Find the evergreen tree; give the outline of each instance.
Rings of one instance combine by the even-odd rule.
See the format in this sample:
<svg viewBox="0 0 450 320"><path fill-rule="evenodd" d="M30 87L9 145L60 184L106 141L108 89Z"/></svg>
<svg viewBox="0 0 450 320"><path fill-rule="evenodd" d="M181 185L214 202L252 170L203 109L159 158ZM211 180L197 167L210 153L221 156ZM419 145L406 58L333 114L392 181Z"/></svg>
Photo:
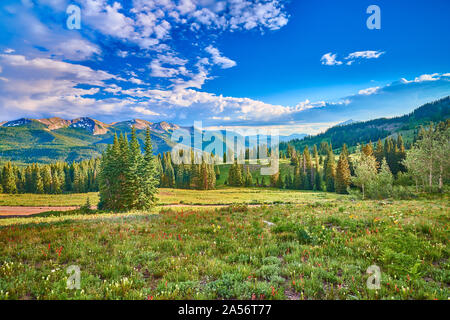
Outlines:
<svg viewBox="0 0 450 320"><path fill-rule="evenodd" d="M238 164L236 160L235 160L233 164L231 166L229 170L228 181L228 185L233 186L243 186L245 181L244 180L242 173L242 166Z"/></svg>
<svg viewBox="0 0 450 320"><path fill-rule="evenodd" d="M328 153L328 154L325 160L325 170L324 175L325 173L324 179L326 186L326 191L330 192L334 192L335 170L335 163L334 154L330 146Z"/></svg>
<svg viewBox="0 0 450 320"><path fill-rule="evenodd" d="M290 171L289 170L287 174L284 183L285 181L285 188L288 189L292 189L293 185L292 176Z"/></svg>
<svg viewBox="0 0 450 320"><path fill-rule="evenodd" d="M278 188L280 176L279 172L276 173L270 176L270 187L276 188L277 186Z"/></svg>
<svg viewBox="0 0 450 320"><path fill-rule="evenodd" d="M265 176L262 176L261 179L261 187L266 187Z"/></svg>
<svg viewBox="0 0 450 320"><path fill-rule="evenodd" d="M302 189L302 182L300 165L298 161L297 161L295 166L294 169L293 189L299 190Z"/></svg>
<svg viewBox="0 0 450 320"><path fill-rule="evenodd" d="M304 189L307 190L312 190L314 185L313 167L312 162L311 154L310 154L308 146L307 145L304 149L303 154L303 170L305 178L304 181Z"/></svg>
<svg viewBox="0 0 450 320"><path fill-rule="evenodd" d="M369 142L367 145L363 145L362 150L363 153L367 156L373 156L373 151L372 142Z"/></svg>
<svg viewBox="0 0 450 320"><path fill-rule="evenodd" d="M141 161L141 165L138 169L139 173L139 185L140 183L139 195L137 203L137 207L140 209L149 209L158 201L156 196L158 192L157 186L158 184L158 174L154 156L153 153L153 149L150 132L150 128L147 126L146 133L144 149L144 155Z"/></svg>
<svg viewBox="0 0 450 320"><path fill-rule="evenodd" d="M343 194L347 193L347 188L350 184L351 180L351 176L348 161L348 153L346 148L343 148L339 157L339 158L336 170L335 188L335 192Z"/></svg>
<svg viewBox="0 0 450 320"><path fill-rule="evenodd" d="M51 170L49 166L43 166L42 170L41 171L44 193L49 194L51 193L52 189L52 179Z"/></svg>
<svg viewBox="0 0 450 320"><path fill-rule="evenodd" d="M124 209L124 205L121 192L123 183L121 180L124 178L122 171L124 169L122 161L120 142L116 134L115 133L113 144L108 146L103 154L100 166L99 181L99 193L100 201L98 205L99 209L114 210L120 210Z"/></svg>
<svg viewBox="0 0 450 320"><path fill-rule="evenodd" d="M378 164L378 166L381 166L382 161L385 156L385 154L384 149L380 138L377 143L376 148L374 152L374 155Z"/></svg>
<svg viewBox="0 0 450 320"><path fill-rule="evenodd" d="M11 194L17 193L16 177L14 173L14 169L10 161L3 167L2 176L2 188L4 193Z"/></svg>
<svg viewBox="0 0 450 320"><path fill-rule="evenodd" d="M36 164L34 164L32 170L32 187L33 193L41 194L44 193L44 188L39 166Z"/></svg>
<svg viewBox="0 0 450 320"><path fill-rule="evenodd" d="M141 173L143 159L139 142L136 135L136 130L134 126L132 126L131 131L131 138L128 144L128 148L123 151L129 153L124 157L125 161L124 172L126 182L122 191L123 196L124 200L124 207L129 208L133 208L140 209L138 203L140 199L140 191L142 179Z"/></svg>
<svg viewBox="0 0 450 320"><path fill-rule="evenodd" d="M252 176L250 172L249 166L247 166L245 176L245 185L246 187L250 187L253 186L253 180Z"/></svg>
<svg viewBox="0 0 450 320"><path fill-rule="evenodd" d="M280 173L279 176L276 186L276 187L280 189L284 189L285 187L285 180L284 180L282 175Z"/></svg>
<svg viewBox="0 0 450 320"><path fill-rule="evenodd" d="M404 167L403 162L406 158L406 154L405 147L403 141L403 139L401 135L398 135L397 140L397 146L396 157L397 165L396 163L397 168L397 172L392 172L395 174L397 174L399 172L406 172L406 168Z"/></svg>

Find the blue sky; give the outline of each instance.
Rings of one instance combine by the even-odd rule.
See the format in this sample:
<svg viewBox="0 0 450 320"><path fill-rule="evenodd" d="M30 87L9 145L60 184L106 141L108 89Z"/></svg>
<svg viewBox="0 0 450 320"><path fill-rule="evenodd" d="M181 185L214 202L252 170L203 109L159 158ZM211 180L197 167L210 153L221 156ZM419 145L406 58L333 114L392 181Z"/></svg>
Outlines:
<svg viewBox="0 0 450 320"><path fill-rule="evenodd" d="M450 22L448 15L450 4L447 0L420 1L332 0L313 1L251 0L136 0L130 1L88 0L3 0L0 5L0 67L0 121L26 117L36 118L54 116L65 118L88 116L107 122L140 118L152 121L168 121L183 125L192 125L194 120L202 120L205 127L224 127L271 126L281 129L282 133L317 133L332 125L349 119L362 120L407 113L424 103L450 94ZM81 8L81 30L69 30L66 25L68 4L75 4ZM368 5L378 5L381 11L381 30L369 30L366 25Z"/></svg>

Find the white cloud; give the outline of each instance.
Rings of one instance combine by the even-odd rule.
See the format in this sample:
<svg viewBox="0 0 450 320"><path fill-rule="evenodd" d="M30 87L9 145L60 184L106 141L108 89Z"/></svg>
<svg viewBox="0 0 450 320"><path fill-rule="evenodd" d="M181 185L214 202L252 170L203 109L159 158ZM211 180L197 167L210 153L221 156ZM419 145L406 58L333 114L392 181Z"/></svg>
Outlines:
<svg viewBox="0 0 450 320"><path fill-rule="evenodd" d="M322 101L311 103L308 99L303 102L298 103L294 108L296 112L301 111L303 111L309 109L318 107L322 107L326 105L326 102Z"/></svg>
<svg viewBox="0 0 450 320"><path fill-rule="evenodd" d="M321 59L322 64L325 65L331 66L336 65L340 65L343 63L340 61L336 60L336 58L337 54L333 54L330 52L331 53L324 54Z"/></svg>
<svg viewBox="0 0 450 320"><path fill-rule="evenodd" d="M100 48L96 45L88 41L81 39L70 39L60 43L56 43L54 47L52 53L58 56L61 56L67 59L77 61L81 61L86 60L90 58L96 54L100 54L101 52Z"/></svg>
<svg viewBox="0 0 450 320"><path fill-rule="evenodd" d="M35 79L55 77L62 79L66 79L70 81L101 86L104 80L115 78L115 76L101 70L97 71L85 66L44 58L39 58L29 59L22 55L10 55L0 54L0 60L5 68L8 67L11 74L14 74L18 77L22 77L30 81Z"/></svg>
<svg viewBox="0 0 450 320"><path fill-rule="evenodd" d="M157 113L145 108L145 107L138 106L136 107L131 107L132 110L137 113L148 116L156 116L161 114Z"/></svg>
<svg viewBox="0 0 450 320"><path fill-rule="evenodd" d="M313 101L305 100L293 106L276 105L248 98L228 97L198 90L208 78L208 73L205 68L207 61L201 59L196 65L197 73L186 72L184 78L178 70L176 77L170 79L173 85L168 89L163 90L132 86L141 83L140 79L134 75L126 79L81 65L41 58L27 58L20 55L0 54L0 64L3 68L0 81L0 114L4 120L25 117L59 116L69 118L88 115L93 116L97 115L104 119L109 116L117 121L134 117L146 117L175 122L179 124L203 119L207 125L219 124L225 120L228 125L239 126L297 126L299 132L311 133L326 127L325 123L340 122L350 119L367 120L367 109L371 110L370 117L386 116L392 113L400 114L412 111L404 106L419 106L410 91L417 92L418 84L410 85L411 82L422 83L434 78L437 88L443 88L442 92L448 92L450 84L447 77L439 74L421 75L410 81L406 80L390 86L368 88L337 102ZM421 90L421 99L429 99L430 94ZM119 81L127 82L126 90L116 84ZM427 83L423 88L429 88L431 83ZM396 99L401 104L389 102ZM405 92L399 97L396 92ZM177 65L179 70L185 66ZM320 125L311 125L320 121Z"/></svg>
<svg viewBox="0 0 450 320"><path fill-rule="evenodd" d="M153 60L150 64L149 66L151 70L151 75L152 77L171 78L179 74L179 70L174 68L163 67L160 61L158 60Z"/></svg>
<svg viewBox="0 0 450 320"><path fill-rule="evenodd" d="M351 53L344 59L355 59L359 58L364 59L374 59L378 58L386 52L384 52L368 50L366 51L360 51Z"/></svg>
<svg viewBox="0 0 450 320"><path fill-rule="evenodd" d="M145 83L141 80L137 78L133 78L135 77L131 78L130 77L129 81L134 84L141 85Z"/></svg>
<svg viewBox="0 0 450 320"><path fill-rule="evenodd" d="M17 16L5 25L10 25L10 31L15 33L17 39L23 39L26 47L21 47L21 52L27 52L28 57L37 57L54 58L58 60L78 61L93 60L97 62L107 59L111 52L102 48L113 42L118 49L112 54L122 58L133 57L145 60L142 64L149 65L149 76L159 78L154 83L155 88L161 85L173 89L200 88L208 80L213 64L225 69L238 65L235 61L223 55L218 49L211 44L205 49L203 43L213 43L218 35L223 32L233 32L247 30L257 30L263 33L269 30L277 30L287 24L289 18L284 6L284 0L224 0L220 1L206 0L133 0L123 6L119 1L105 0L43 0L33 2L33 6L26 8L20 2L9 7ZM60 23L48 22L48 16L54 15L59 22L69 2L82 7L82 31L68 30ZM192 44L186 54L176 51L178 37L193 30L199 41ZM134 80L130 79L135 84L139 84ZM121 44L117 47L118 40ZM93 43L94 39L98 45ZM14 51L4 51L10 53Z"/></svg>
<svg viewBox="0 0 450 320"><path fill-rule="evenodd" d="M414 81L416 82L431 81L435 81L440 79L440 75L437 73L433 73L435 74L424 74L419 77L416 77Z"/></svg>
<svg viewBox="0 0 450 320"><path fill-rule="evenodd" d="M141 48L148 49L158 44L162 40L171 38L171 30L176 26L184 25L188 28L199 30L202 26L206 28L225 30L234 30L243 29L248 30L257 28L263 31L264 29L277 30L287 24L288 18L281 0L250 1L244 0L227 0L223 1L199 0L181 0L177 2L169 0L156 0L152 1L134 0L132 7L128 12L116 1L111 5L105 0L77 0L84 6L83 14L88 25L105 35L137 43Z"/></svg>
<svg viewBox="0 0 450 320"><path fill-rule="evenodd" d="M217 65L221 66L222 69L232 68L232 67L236 66L236 62L224 56L222 56L219 50L211 45L210 45L204 49L212 56L212 61Z"/></svg>
<svg viewBox="0 0 450 320"><path fill-rule="evenodd" d="M424 74L417 77L416 76L414 80L408 80L404 78L401 79L401 82L405 84L414 82L417 83L429 81L436 81L442 79L442 77L449 77L450 75L450 73L443 74L437 73L433 73L435 74Z"/></svg>
<svg viewBox="0 0 450 320"><path fill-rule="evenodd" d="M350 66L358 59L374 59L378 58L386 52L374 51L369 50L367 51L360 51L351 53L346 57L343 59L348 60L345 64L345 65ZM321 61L323 65L333 66L336 65L341 65L344 63L343 62L336 59L337 55L330 52L322 56Z"/></svg>
<svg viewBox="0 0 450 320"><path fill-rule="evenodd" d="M158 60L162 63L173 65L185 65L188 61L188 60L177 57L172 53L171 54L159 55L158 56Z"/></svg>
<svg viewBox="0 0 450 320"><path fill-rule="evenodd" d="M99 93L101 87L105 87L105 81L115 79L115 76L103 71L97 71L85 66L42 58L29 59L21 55L0 54L0 62L4 68L3 73L10 81L0 84L0 113L5 116L11 113L27 116L40 115L44 113L50 113L54 115L69 114L80 116L93 111L100 112L108 105L107 100L100 102L90 96ZM80 83L92 88L79 87Z"/></svg>
<svg viewBox="0 0 450 320"><path fill-rule="evenodd" d="M358 94L361 95L371 95L377 93L379 91L380 87L372 87L370 88L359 90Z"/></svg>
<svg viewBox="0 0 450 320"><path fill-rule="evenodd" d="M129 52L120 50L117 51L117 56L124 58L126 58L129 54Z"/></svg>

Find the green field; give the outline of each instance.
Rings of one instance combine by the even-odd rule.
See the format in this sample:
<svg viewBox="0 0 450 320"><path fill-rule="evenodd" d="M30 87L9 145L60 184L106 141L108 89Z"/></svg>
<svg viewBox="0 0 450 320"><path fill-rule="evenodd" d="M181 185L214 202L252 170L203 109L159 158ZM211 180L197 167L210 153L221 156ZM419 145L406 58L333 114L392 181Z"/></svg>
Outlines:
<svg viewBox="0 0 450 320"><path fill-rule="evenodd" d="M272 202L287 201L294 204L263 205L256 207L237 205L221 208L157 208L152 212L142 212L118 214L87 214L75 213L58 216L0 219L0 299L279 299L448 299L450 279L449 256L449 207L447 199L411 201L355 201L346 196L338 196L334 194L262 189L230 189L198 192L197 191L162 189L160 193L161 202L212 203L235 203L255 200ZM77 264L81 270L81 290L66 289L66 267ZM371 264L381 268L381 287L377 290L369 290L365 284L369 275L365 272ZM74 205L77 194L72 199L64 198L66 205Z"/></svg>
<svg viewBox="0 0 450 320"><path fill-rule="evenodd" d="M251 204L276 203L301 203L305 201L318 200L332 200L345 198L346 197L331 193L327 194L322 192L287 190L267 188L223 188L209 191L160 188L158 197L159 199L158 205L177 204L199 204L203 205L245 203ZM46 195L47 194L0 194L0 206L79 206L84 205L88 196L92 204L98 203L98 193L82 193L78 194Z"/></svg>
<svg viewBox="0 0 450 320"><path fill-rule="evenodd" d="M92 204L98 203L98 193L94 192L92 193L64 194L55 195L47 194L0 194L0 206L79 206L83 205L86 201L88 196Z"/></svg>

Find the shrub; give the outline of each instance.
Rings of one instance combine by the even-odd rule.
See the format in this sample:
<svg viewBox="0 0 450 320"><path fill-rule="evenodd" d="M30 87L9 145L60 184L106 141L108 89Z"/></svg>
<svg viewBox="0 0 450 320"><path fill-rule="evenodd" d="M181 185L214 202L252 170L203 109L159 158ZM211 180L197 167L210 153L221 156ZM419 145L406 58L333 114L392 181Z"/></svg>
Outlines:
<svg viewBox="0 0 450 320"><path fill-rule="evenodd" d="M410 188L403 186L394 186L392 192L392 197L395 199L405 200L414 198L415 197L416 197L414 193L412 192Z"/></svg>
<svg viewBox="0 0 450 320"><path fill-rule="evenodd" d="M394 186L404 186L404 187L408 186L412 186L414 185L414 181L410 174L402 172L398 172L396 179L394 181Z"/></svg>

